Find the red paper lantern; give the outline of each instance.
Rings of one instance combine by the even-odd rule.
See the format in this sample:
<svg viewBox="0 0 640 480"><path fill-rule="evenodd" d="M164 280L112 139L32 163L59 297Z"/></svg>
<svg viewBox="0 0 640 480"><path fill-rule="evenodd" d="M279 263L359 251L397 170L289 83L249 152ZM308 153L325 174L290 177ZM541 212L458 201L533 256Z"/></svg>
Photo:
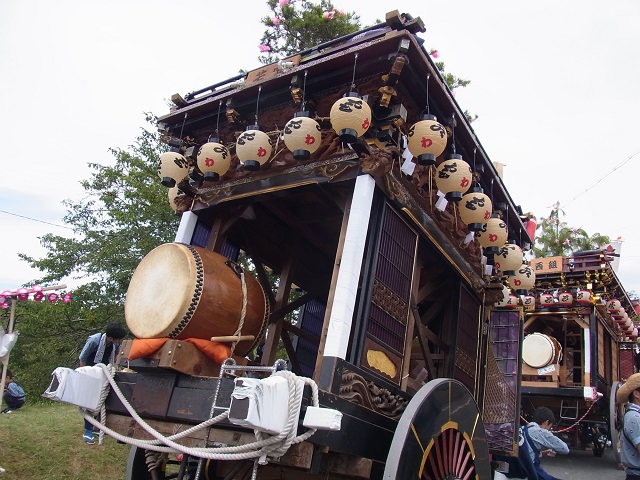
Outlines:
<svg viewBox="0 0 640 480"><path fill-rule="evenodd" d="M544 307L553 306L555 303L553 295L549 293L541 293L539 299L540 297L540 305Z"/></svg>
<svg viewBox="0 0 640 480"><path fill-rule="evenodd" d="M568 307L572 305L573 303L573 295L569 292L565 291L558 294L558 301L557 303L562 306Z"/></svg>
<svg viewBox="0 0 640 480"><path fill-rule="evenodd" d="M522 299L523 306L528 310L532 310L535 309L535 297L531 295L524 295Z"/></svg>
<svg viewBox="0 0 640 480"><path fill-rule="evenodd" d="M576 294L576 295L575 299L577 304L583 305L587 305L591 303L591 292L587 290L583 289L579 289Z"/></svg>
<svg viewBox="0 0 640 480"><path fill-rule="evenodd" d="M616 312L621 308L621 304L619 300L615 299L609 299L611 300L607 301L606 307L609 312L612 313Z"/></svg>

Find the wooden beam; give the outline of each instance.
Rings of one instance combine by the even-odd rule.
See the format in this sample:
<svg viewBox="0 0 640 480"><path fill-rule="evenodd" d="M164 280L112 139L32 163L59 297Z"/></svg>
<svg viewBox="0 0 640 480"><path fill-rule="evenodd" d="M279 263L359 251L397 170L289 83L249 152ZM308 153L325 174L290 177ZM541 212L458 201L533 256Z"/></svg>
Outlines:
<svg viewBox="0 0 640 480"><path fill-rule="evenodd" d="M426 327L421 322L419 312L416 306L412 304L411 309L412 317L414 318L414 322L421 350L426 363L427 369L431 380L437 378L437 373L428 344L428 338L425 331Z"/></svg>
<svg viewBox="0 0 640 480"><path fill-rule="evenodd" d="M279 285L275 300L274 308L277 310L283 308L287 303L291 287L296 254L298 249L299 240L296 236L290 233L291 240L287 242L290 247L288 250L289 255L283 268L279 280ZM275 362L278 348L278 344L281 337L282 327L284 320L280 319L268 326L266 341L261 361L262 365L271 365Z"/></svg>

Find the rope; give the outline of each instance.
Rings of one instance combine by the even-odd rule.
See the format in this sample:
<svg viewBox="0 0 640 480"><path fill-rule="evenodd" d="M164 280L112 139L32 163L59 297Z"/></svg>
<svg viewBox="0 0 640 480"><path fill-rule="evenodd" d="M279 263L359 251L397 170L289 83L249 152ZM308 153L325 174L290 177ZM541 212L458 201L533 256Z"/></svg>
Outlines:
<svg viewBox="0 0 640 480"><path fill-rule="evenodd" d="M565 428L560 430L554 431L554 433L561 433L571 429L576 426L588 415L590 411L597 402L601 397L598 396L591 404L583 416L579 419L573 424Z"/></svg>
<svg viewBox="0 0 640 480"><path fill-rule="evenodd" d="M175 441L220 422L228 417L228 411L179 433L166 437L148 424L135 411L117 385L109 368L103 364L98 364L105 372L111 388L129 413L145 431L151 435L155 440L144 440L128 437L111 429L91 416L86 409L81 409L84 413L84 418L117 440L138 447L163 453L176 453L180 452L195 457L217 460L231 460L258 459L260 464L267 464L267 457L281 457L291 445L305 441L315 433L317 429L310 429L300 435L295 436L296 430L298 408L301 403L304 385L310 385L312 394L311 403L315 406L319 406L318 387L312 379L297 376L290 371L280 371L273 374L283 377L287 380L290 392L288 406L289 414L283 431L277 435L269 436L257 430L255 442L237 446L213 447L188 447Z"/></svg>
<svg viewBox="0 0 640 480"><path fill-rule="evenodd" d="M571 425L565 428L558 430L554 430L553 433L562 433L571 429L578 425L589 413L593 407L601 397L597 397L591 404L587 410L586 411L584 415ZM521 415L520 418L526 424L530 423L529 422L529 421Z"/></svg>
<svg viewBox="0 0 640 480"><path fill-rule="evenodd" d="M243 294L242 303L242 307L240 320L236 332L232 335L240 337L243 326L245 321L247 306L247 290L244 272L244 270L240 275L242 290L242 296ZM231 354L234 354L238 339L232 343L231 350Z"/></svg>

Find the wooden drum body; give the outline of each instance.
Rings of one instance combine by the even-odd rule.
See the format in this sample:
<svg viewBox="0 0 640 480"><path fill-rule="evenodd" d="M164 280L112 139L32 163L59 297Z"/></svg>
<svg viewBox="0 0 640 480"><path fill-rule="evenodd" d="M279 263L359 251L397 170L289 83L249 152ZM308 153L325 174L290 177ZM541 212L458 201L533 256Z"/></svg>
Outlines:
<svg viewBox="0 0 640 480"><path fill-rule="evenodd" d="M524 337L522 348L522 357L524 362L532 368L542 368L559 362L562 356L562 351L560 343L554 337L539 333L533 333Z"/></svg>
<svg viewBox="0 0 640 480"><path fill-rule="evenodd" d="M265 296L261 286L253 276L244 274L246 297L242 289L241 268L220 254L198 247L176 243L169 243L158 246L144 257L134 272L127 293L125 304L125 319L130 330L137 338L159 338L166 337L178 339L194 338L207 339L216 336L234 335L240 326L240 335L253 335L256 339L242 341L237 344L234 353L242 356L258 345L266 327L267 306Z"/></svg>

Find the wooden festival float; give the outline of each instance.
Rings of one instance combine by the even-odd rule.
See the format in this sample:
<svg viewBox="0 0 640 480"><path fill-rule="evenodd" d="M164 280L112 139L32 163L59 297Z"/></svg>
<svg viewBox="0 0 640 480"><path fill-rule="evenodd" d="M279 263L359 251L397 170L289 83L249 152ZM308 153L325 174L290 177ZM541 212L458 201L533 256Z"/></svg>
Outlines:
<svg viewBox="0 0 640 480"><path fill-rule="evenodd" d="M601 456L609 440L617 443L615 391L619 381L624 380L638 370L638 345L637 300L631 299L620 282L612 265L614 258L607 250L579 251L568 257L550 257L530 260L530 264L536 273L536 296L524 297L524 305L516 315L524 316L524 339L522 347L522 408L527 416L538 406L548 406L554 411L558 423L555 429L572 447L591 447L596 456Z"/></svg>
<svg viewBox="0 0 640 480"><path fill-rule="evenodd" d="M132 278L125 305L128 326L137 340L124 342L115 379L121 397L112 389L107 399L107 425L115 432L142 439L152 438L127 407L163 435L171 436L170 447L133 443L127 469L128 479L203 478L370 478L491 479L493 470L491 454L516 454L520 410L518 385L521 318L493 305L504 298L497 270L482 261L500 252L509 236L530 243L519 211L416 33L425 31L421 19L390 11L385 22L187 95L173 95L171 112L159 118L160 129L170 151L160 157L159 176L169 191L170 203L182 219L175 243L160 246L144 258ZM278 431L249 427L251 400L236 398L237 389L280 375L287 379L289 392L283 404L293 404L295 440L270 450L232 455L253 441L276 438ZM220 415L224 418L199 430L186 429ZM532 271L520 261L516 273L532 280ZM307 382L297 408L294 399L301 378ZM269 404L267 417L281 415L276 401Z"/></svg>

